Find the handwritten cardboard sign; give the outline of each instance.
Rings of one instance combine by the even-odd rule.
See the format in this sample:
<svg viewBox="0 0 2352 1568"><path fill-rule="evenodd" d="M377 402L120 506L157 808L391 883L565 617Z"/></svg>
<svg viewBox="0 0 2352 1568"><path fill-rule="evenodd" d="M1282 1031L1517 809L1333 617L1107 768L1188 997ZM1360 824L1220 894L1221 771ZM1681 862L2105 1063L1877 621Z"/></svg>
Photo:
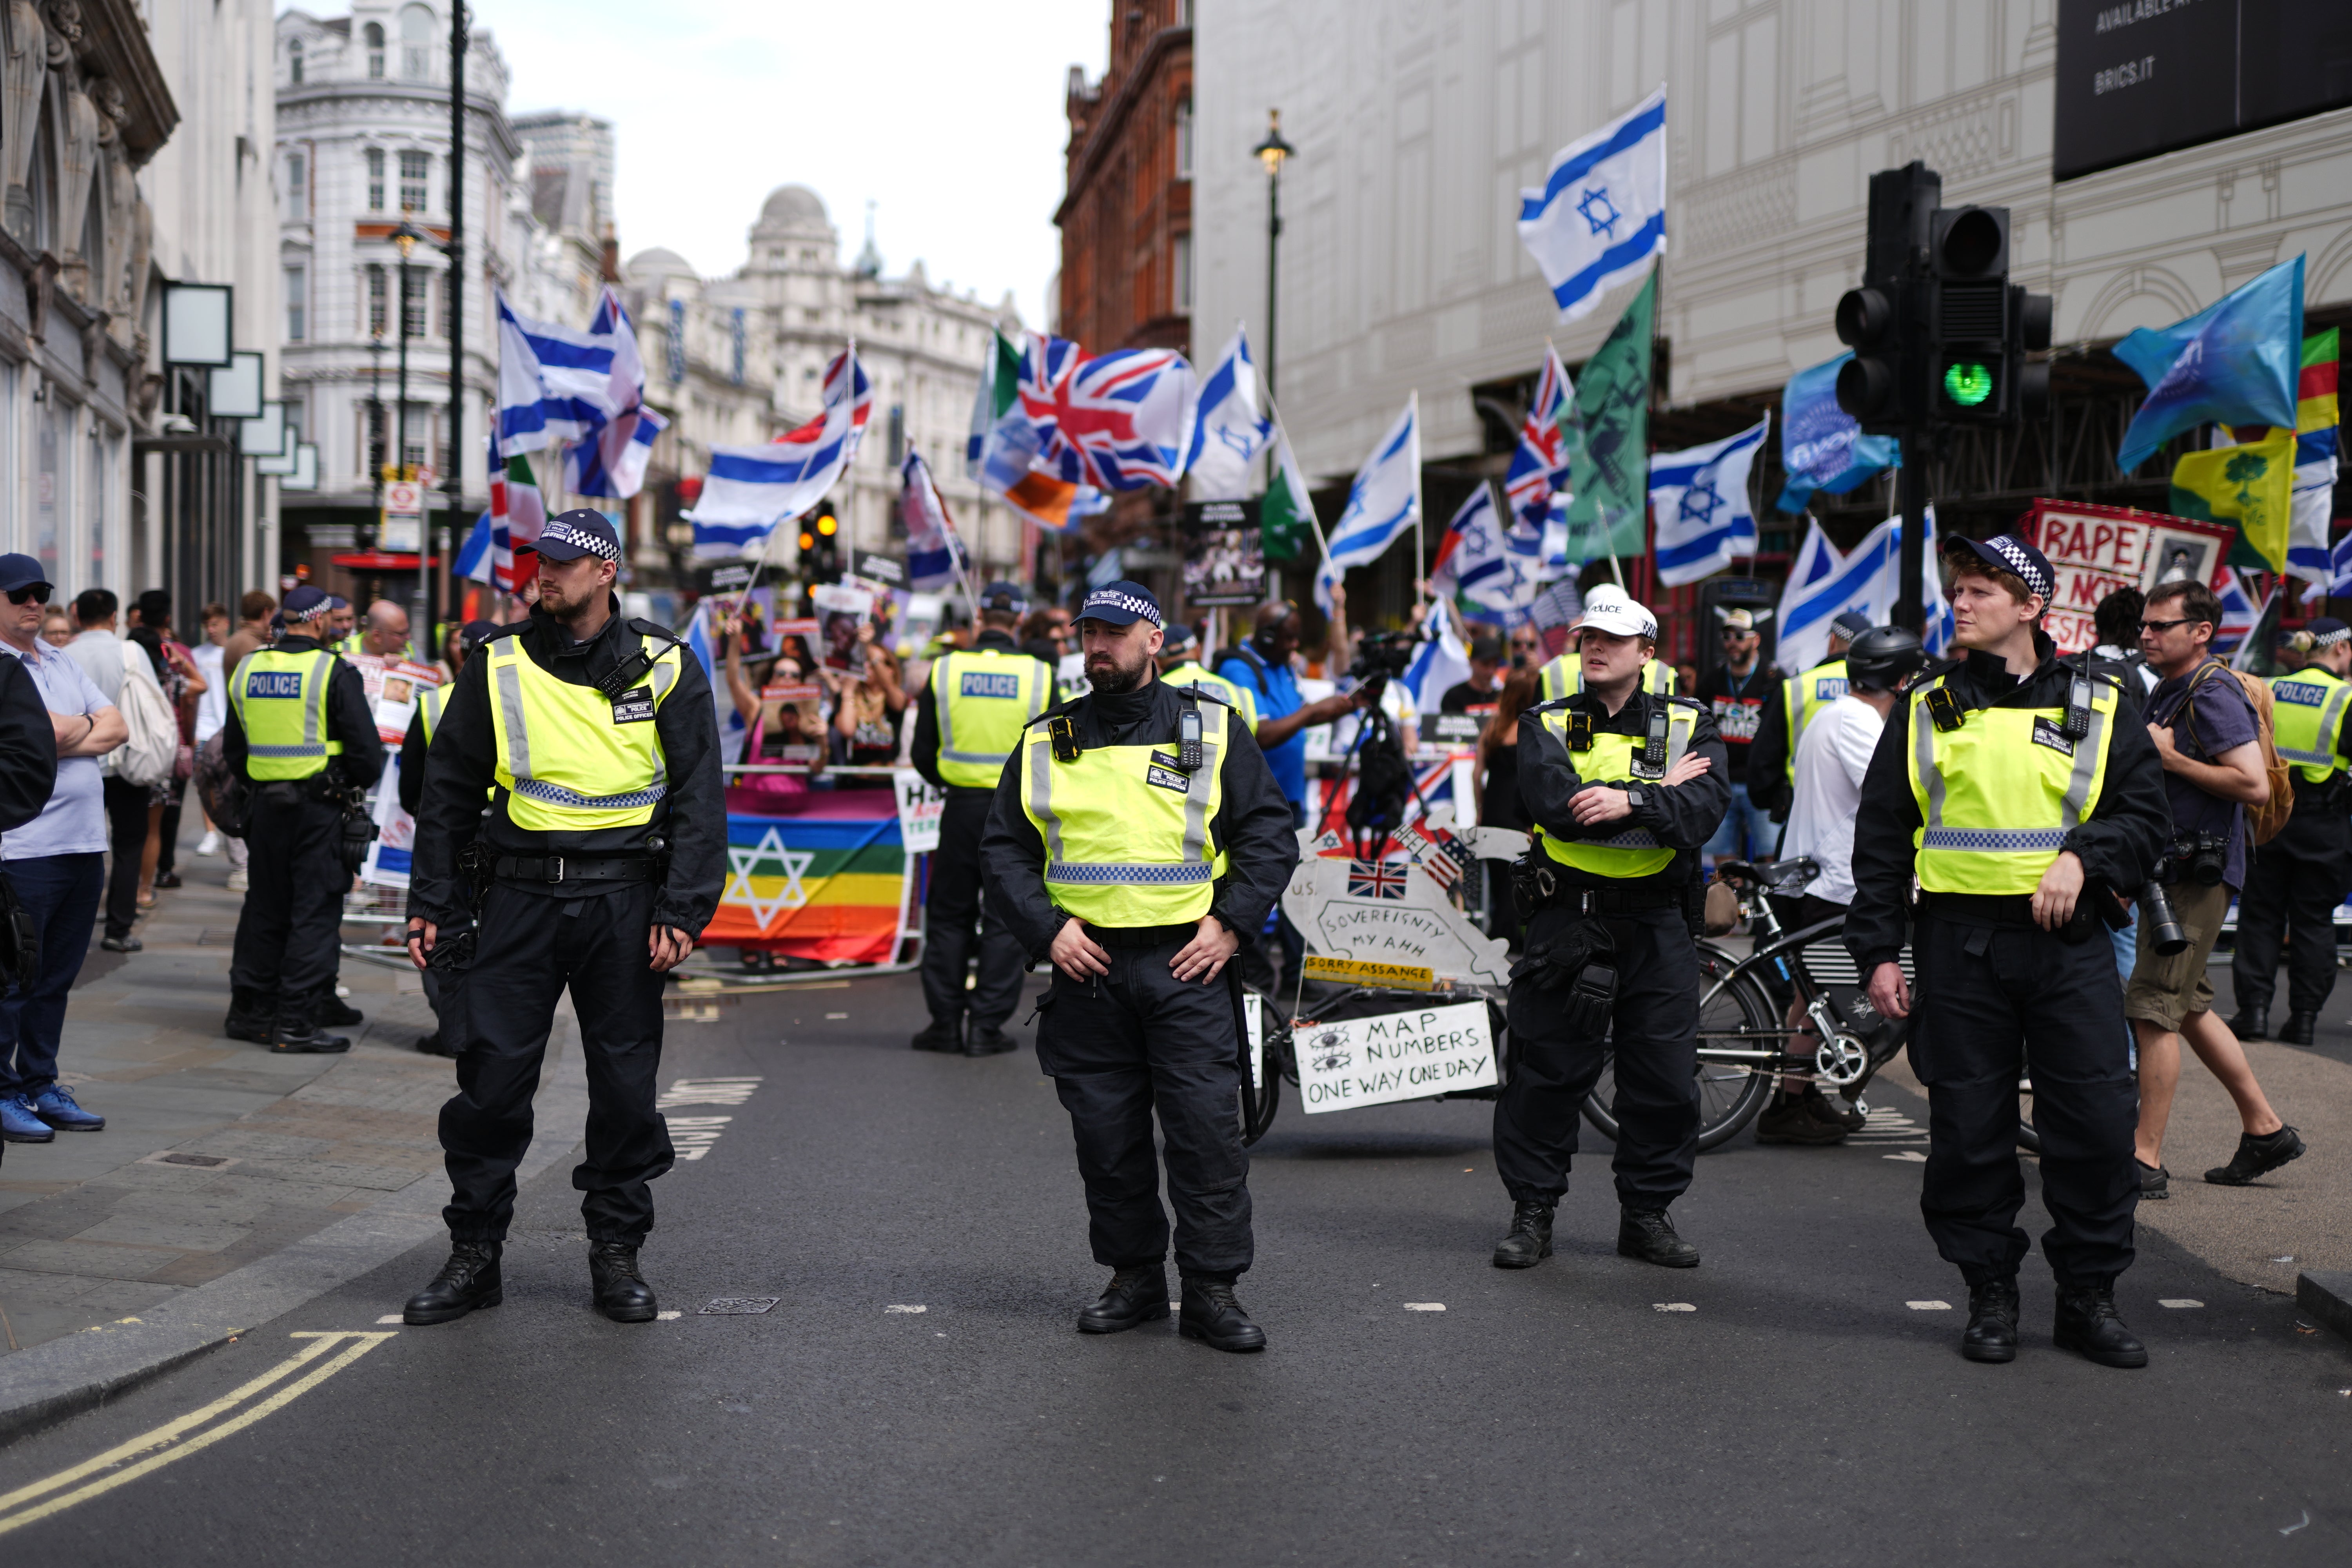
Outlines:
<svg viewBox="0 0 2352 1568"><path fill-rule="evenodd" d="M2057 587L2042 626L2062 653L2078 652L2097 644L2093 615L2099 601L2120 587L2147 588L2168 569L2183 569L2218 590L2227 580L2226 556L2234 531L2229 527L2131 509L2042 500L2030 510L2019 531L2051 560Z"/></svg>
<svg viewBox="0 0 2352 1568"><path fill-rule="evenodd" d="M1311 1114L1495 1086L1498 1080L1486 1004L1479 1002L1324 1023L1298 1022L1292 1036L1305 1110Z"/></svg>

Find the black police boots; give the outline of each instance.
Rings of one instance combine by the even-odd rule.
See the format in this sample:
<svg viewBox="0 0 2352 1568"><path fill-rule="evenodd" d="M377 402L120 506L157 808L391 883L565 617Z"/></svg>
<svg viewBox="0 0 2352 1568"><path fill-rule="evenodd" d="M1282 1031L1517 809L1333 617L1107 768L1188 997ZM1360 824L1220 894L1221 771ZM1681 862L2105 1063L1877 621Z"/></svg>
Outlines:
<svg viewBox="0 0 2352 1568"><path fill-rule="evenodd" d="M2243 1005L2228 1022L2227 1026L2234 1037L2241 1040L2271 1038L2267 1005Z"/></svg>
<svg viewBox="0 0 2352 1568"><path fill-rule="evenodd" d="M1701 1262L1698 1248L1677 1235L1664 1209L1622 1208L1616 1251L1626 1257L1669 1268L1695 1268Z"/></svg>
<svg viewBox="0 0 2352 1568"><path fill-rule="evenodd" d="M970 1057L982 1057L1009 1053L1018 1048L1018 1042L1006 1036L1001 1028L974 1026L964 1047L964 1054Z"/></svg>
<svg viewBox="0 0 2352 1568"><path fill-rule="evenodd" d="M1230 1282L1202 1280L1187 1278L1182 1280L1178 1331L1182 1337L1199 1340L1220 1351L1241 1352L1261 1351L1266 1346L1266 1336L1250 1319L1236 1300L1234 1287Z"/></svg>
<svg viewBox="0 0 2352 1568"><path fill-rule="evenodd" d="M2111 1289L2071 1287L2062 1283L2058 1290L2053 1342L2058 1348L2073 1350L2101 1365L2120 1368L2145 1368L2148 1359L2146 1348L2125 1326L2116 1311Z"/></svg>
<svg viewBox="0 0 2352 1568"><path fill-rule="evenodd" d="M352 1042L347 1037L329 1033L318 1026L316 997L308 995L280 995L269 1037L272 1054L332 1054L349 1051Z"/></svg>
<svg viewBox="0 0 2352 1568"><path fill-rule="evenodd" d="M1970 1287L1969 1315L1962 1338L1961 1352L1965 1359L1979 1363L2003 1363L2014 1361L2018 1349L2019 1290L2014 1276Z"/></svg>
<svg viewBox="0 0 2352 1568"><path fill-rule="evenodd" d="M1118 1333L1149 1321L1167 1319L1171 1310L1163 1265L1156 1263L1150 1266L1117 1270L1100 1296L1078 1314L1077 1326L1081 1332L1096 1334Z"/></svg>
<svg viewBox="0 0 2352 1568"><path fill-rule="evenodd" d="M949 1025L934 1022L912 1037L911 1047L919 1051L958 1053L963 1049L961 1021L961 1017Z"/></svg>
<svg viewBox="0 0 2352 1568"><path fill-rule="evenodd" d="M426 1326L453 1321L477 1309L499 1305L502 1300L502 1280L499 1264L502 1247L499 1242L453 1241L450 1257L425 1289L407 1300L402 1321L411 1326Z"/></svg>
<svg viewBox="0 0 2352 1568"><path fill-rule="evenodd" d="M1513 1269L1532 1268L1553 1253L1551 1239L1555 1205L1547 1202L1523 1201L1515 1203L1509 1231L1496 1246L1491 1260L1494 1267Z"/></svg>
<svg viewBox="0 0 2352 1568"><path fill-rule="evenodd" d="M271 1044L273 1024L272 1010L265 994L249 988L233 988L230 1006L222 1025L224 1036L233 1039L265 1045Z"/></svg>
<svg viewBox="0 0 2352 1568"><path fill-rule="evenodd" d="M613 1321L632 1323L655 1321L657 1309L655 1294L642 1278L637 1262L638 1247L625 1243L606 1241L589 1244L589 1258L594 1303L599 1312Z"/></svg>
<svg viewBox="0 0 2352 1568"><path fill-rule="evenodd" d="M331 985L321 993L312 1017L317 1024L332 1027L348 1027L356 1026L365 1022L365 1015L353 1007L338 995Z"/></svg>
<svg viewBox="0 0 2352 1568"><path fill-rule="evenodd" d="M2272 1037L2282 1043L2304 1047L2312 1047L2318 1016L2315 1012L2291 1011L2287 1021Z"/></svg>

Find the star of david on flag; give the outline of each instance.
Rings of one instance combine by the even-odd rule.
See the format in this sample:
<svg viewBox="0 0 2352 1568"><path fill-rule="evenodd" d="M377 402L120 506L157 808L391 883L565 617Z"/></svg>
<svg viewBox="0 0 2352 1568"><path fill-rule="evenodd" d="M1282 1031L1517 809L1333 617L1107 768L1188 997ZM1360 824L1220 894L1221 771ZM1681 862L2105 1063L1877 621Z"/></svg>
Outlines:
<svg viewBox="0 0 2352 1568"><path fill-rule="evenodd" d="M1578 319L1598 306L1607 289L1638 275L1665 246L1666 170L1665 89L1663 85L1626 114L1556 153L1543 186L1522 190L1517 232L1549 283L1564 321Z"/></svg>
<svg viewBox="0 0 2352 1568"><path fill-rule="evenodd" d="M1695 582L1726 567L1738 555L1754 555L1758 547L1757 526L1748 497L1750 471L1770 427L1769 416L1740 435L1681 452L1655 454L1651 459L1648 492L1656 528L1655 552L1660 583L1670 587Z"/></svg>
<svg viewBox="0 0 2352 1568"><path fill-rule="evenodd" d="M803 879L814 860L814 851L788 849L783 844L779 827L769 827L756 847L728 847L729 875L719 901L747 909L757 924L763 929L782 911L802 908L808 900ZM780 870L782 881L772 897L761 897L752 879L757 871L762 880L772 880Z"/></svg>

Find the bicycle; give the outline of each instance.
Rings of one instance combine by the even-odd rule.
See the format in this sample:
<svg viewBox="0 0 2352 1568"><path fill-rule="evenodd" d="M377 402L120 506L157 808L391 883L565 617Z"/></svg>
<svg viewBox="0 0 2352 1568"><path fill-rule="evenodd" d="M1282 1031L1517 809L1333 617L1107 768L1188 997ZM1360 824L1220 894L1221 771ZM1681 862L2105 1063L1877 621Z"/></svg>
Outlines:
<svg viewBox="0 0 2352 1568"><path fill-rule="evenodd" d="M1312 1017L1286 1017L1275 999L1253 986L1244 985L1244 1006L1256 1014L1255 1047L1245 1039L1245 1051L1255 1051L1254 1059L1245 1063L1239 1089L1243 1146L1255 1145L1271 1127L1280 1105L1282 1083L1298 1087L1298 1032L1347 1018L1398 1012L1414 999L1442 1005L1486 1001L1496 1060L1497 1084L1420 1097L1419 1102L1460 1099L1492 1100L1507 1079L1509 1051L1503 999L1489 986L1440 983L1433 990L1408 997L1397 991L1375 987L1318 984Z"/></svg>

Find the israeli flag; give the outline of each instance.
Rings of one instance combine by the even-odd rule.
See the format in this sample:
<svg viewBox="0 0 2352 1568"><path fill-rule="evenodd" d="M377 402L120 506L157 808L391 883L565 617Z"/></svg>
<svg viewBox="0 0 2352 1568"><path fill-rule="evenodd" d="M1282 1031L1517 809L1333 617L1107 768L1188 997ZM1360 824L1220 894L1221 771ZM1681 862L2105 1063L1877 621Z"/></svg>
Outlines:
<svg viewBox="0 0 2352 1568"><path fill-rule="evenodd" d="M1660 584L1676 587L1700 580L1730 564L1736 556L1756 554L1759 534L1748 495L1750 470L1769 429L1769 415L1756 426L1732 437L1677 453L1656 454L1651 458L1648 492L1655 524L1655 558Z"/></svg>
<svg viewBox="0 0 2352 1568"><path fill-rule="evenodd" d="M1532 577L1508 550L1490 485L1481 480L1450 521L1430 573L1433 588L1442 594L1460 593L1473 607L1465 613L1482 620L1506 621L1511 610L1523 607L1535 590Z"/></svg>
<svg viewBox="0 0 2352 1568"><path fill-rule="evenodd" d="M1826 658L1832 621L1849 610L1865 615L1874 625L1888 625L1900 597L1900 516L1881 522L1851 553L1839 552L1814 521L1790 569L1778 612L1779 635L1777 662L1785 669L1804 670ZM1925 646L1930 656L1939 656L1950 644L1954 626L1937 571L1935 520L1931 505L1925 519Z"/></svg>
<svg viewBox="0 0 2352 1568"><path fill-rule="evenodd" d="M579 440L594 433L620 410L614 401L614 336L519 317L500 291L496 297L499 340L497 430L501 456L542 449L552 440Z"/></svg>
<svg viewBox="0 0 2352 1568"><path fill-rule="evenodd" d="M1666 173L1665 86L1662 86L1626 115L1556 153L1542 188L1523 189L1517 232L1551 289L1564 321L1576 320L1596 308L1610 287L1637 276L1665 247Z"/></svg>
<svg viewBox="0 0 2352 1568"><path fill-rule="evenodd" d="M1332 608L1329 589L1349 567L1370 563L1418 521L1421 511L1420 447L1416 393L1353 479L1346 507L1328 540L1326 560L1316 576L1315 600L1327 616Z"/></svg>
<svg viewBox="0 0 2352 1568"><path fill-rule="evenodd" d="M1194 500L1242 500L1249 494L1252 462L1272 437L1273 421L1262 414L1258 381L1243 328L1239 325L1214 367L1199 385L1197 416L1186 464Z"/></svg>

